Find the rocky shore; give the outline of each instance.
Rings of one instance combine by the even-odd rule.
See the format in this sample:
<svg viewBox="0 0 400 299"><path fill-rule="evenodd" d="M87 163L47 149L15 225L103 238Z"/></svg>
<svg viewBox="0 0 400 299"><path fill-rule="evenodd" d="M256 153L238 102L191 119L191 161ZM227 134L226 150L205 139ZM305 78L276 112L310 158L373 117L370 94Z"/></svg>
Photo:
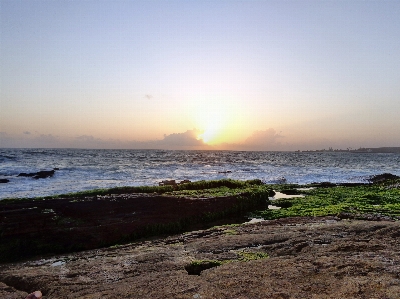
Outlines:
<svg viewBox="0 0 400 299"><path fill-rule="evenodd" d="M5 298L22 298L34 290L41 289L44 298L246 298L379 298L394 299L400 297L400 224L396 222L380 221L343 220L333 217L304 217L273 220L235 226L224 226L119 246L31 260L25 262L2 265L0 273L0 297ZM189 271L194 264L206 265L199 275L190 275Z"/></svg>
<svg viewBox="0 0 400 299"><path fill-rule="evenodd" d="M271 190L260 185L258 181L254 184L249 183L251 193L236 187L235 182L227 181L215 182L230 192L217 196L191 197L167 194L166 190L175 190L178 186L154 187L160 192L142 193L134 193L123 190L116 190L99 194L62 196L54 198L15 200L6 200L0 201L0 262L13 261L31 257L36 255L64 253L104 247L124 243L146 237L177 233L211 226L220 223L233 223L237 217L243 222L246 213L257 208L265 209ZM187 188L198 188L197 183L187 184ZM233 184L231 189L223 185ZM188 190L188 192L197 192L197 190ZM253 187L262 189L255 191Z"/></svg>
<svg viewBox="0 0 400 299"><path fill-rule="evenodd" d="M216 181L157 187L158 192L140 193L119 189L83 195L62 196L58 198L4 201L0 205L0 297L5 298L24 298L33 291L40 290L45 298L234 298L239 299L270 298L275 299L370 298L389 299L400 298L400 226L397 205L399 201L398 178L390 179L384 174L371 181L372 185L347 187L322 185L311 191L310 198L301 199L304 205L303 212L312 204L316 205L313 211L333 211L332 206L320 206L335 198L334 207L342 200L343 211L334 216L319 216L289 217L243 223L247 212L256 209L266 209L272 189L258 181ZM287 212L295 210L297 203L289 198L273 202ZM349 201L343 201L343 191L349 194ZM286 194L297 194L295 189L287 189ZM275 186L282 189L288 186Z"/></svg>

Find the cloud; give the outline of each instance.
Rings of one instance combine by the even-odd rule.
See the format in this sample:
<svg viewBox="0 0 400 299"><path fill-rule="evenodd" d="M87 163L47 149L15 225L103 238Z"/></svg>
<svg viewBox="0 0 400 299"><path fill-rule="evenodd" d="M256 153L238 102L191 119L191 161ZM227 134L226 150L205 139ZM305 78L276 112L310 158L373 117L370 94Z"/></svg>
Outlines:
<svg viewBox="0 0 400 299"><path fill-rule="evenodd" d="M194 129L181 133L164 134L163 138L158 140L138 141L133 140L129 141L126 141L114 139L104 139L96 138L90 135L84 135L76 137L69 142L69 147L88 148L100 148L105 149L110 148L119 149L177 149L175 150L184 149L205 149L209 147L201 139L199 140L197 136L202 132L198 130Z"/></svg>
<svg viewBox="0 0 400 299"><path fill-rule="evenodd" d="M254 131L252 135L247 138L244 142L240 143L226 143L220 144L215 146L215 149L222 150L242 150L247 151L245 150L266 151L276 151L285 150L286 145L281 144L280 139L285 137L280 134L276 133L275 129L269 127L269 129L258 131Z"/></svg>
<svg viewBox="0 0 400 299"><path fill-rule="evenodd" d="M96 142L101 141L101 139L93 137L92 135L82 135L74 138L78 141L85 142Z"/></svg>
<svg viewBox="0 0 400 299"><path fill-rule="evenodd" d="M52 147L55 148L63 146L62 140L57 136L50 134L37 134L33 135L29 132L23 132L23 134L10 135L3 131L0 135L0 147L30 148L48 148Z"/></svg>
<svg viewBox="0 0 400 299"><path fill-rule="evenodd" d="M31 148L86 148L109 149L173 149L177 150L192 149L209 149L210 147L197 137L203 132L195 129L181 133L165 134L163 138L161 139L142 141L132 140L106 139L97 138L91 135L82 135L73 137L63 136L57 136L50 134L30 133L24 132L18 135L10 135L5 132L0 132L0 147Z"/></svg>
<svg viewBox="0 0 400 299"><path fill-rule="evenodd" d="M192 147L199 146L205 146L205 144L203 140L202 139L198 139L198 135L202 132L196 129L192 129L194 130L187 130L186 132L182 133L173 133L169 135L164 135L163 139L159 141L159 144L163 145L174 146Z"/></svg>
<svg viewBox="0 0 400 299"><path fill-rule="evenodd" d="M195 129L191 130L187 130L186 132L180 133L164 134L164 137L162 139L142 141L132 140L128 141L116 140L106 140L95 138L92 136L80 136L75 140L79 140L81 148L84 144L90 148L103 148L126 149L164 149L179 150L202 149L210 149L210 146L206 144L202 140L197 137L201 132L201 131Z"/></svg>
<svg viewBox="0 0 400 299"><path fill-rule="evenodd" d="M90 135L70 136L58 136L50 134L42 134L35 131L31 133L27 131L16 134L8 133L4 131L0 131L0 148L85 148L108 149L149 149L194 150L235 150L244 151L248 150L263 151L281 151L327 149L331 147L340 149L366 147L393 146L393 140L386 141L382 139L374 143L367 139L358 138L357 140L333 139L326 136L321 137L311 136L304 134L297 136L289 131L284 136L272 128L264 130L255 131L246 139L240 143L224 143L216 145L208 145L201 139L197 138L202 132L196 129L188 130L184 132L178 133L165 134L162 138L144 141L136 140L104 139Z"/></svg>
<svg viewBox="0 0 400 299"><path fill-rule="evenodd" d="M269 128L269 129L262 131L255 131L251 136L246 139L245 144L251 146L264 146L267 148L273 145L277 144L278 139L285 137L281 135L276 133L276 132L273 128Z"/></svg>

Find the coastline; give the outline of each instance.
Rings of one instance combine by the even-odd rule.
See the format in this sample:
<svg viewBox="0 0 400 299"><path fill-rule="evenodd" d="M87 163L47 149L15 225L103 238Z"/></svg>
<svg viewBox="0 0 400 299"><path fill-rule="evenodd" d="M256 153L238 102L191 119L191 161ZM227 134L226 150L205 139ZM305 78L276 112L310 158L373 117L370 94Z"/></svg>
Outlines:
<svg viewBox="0 0 400 299"><path fill-rule="evenodd" d="M44 298L173 298L270 298L274 299L287 298L325 299L330 298L380 298L397 299L400 288L400 259L397 253L400 246L398 235L400 229L399 222L386 221L344 220L333 217L300 217L233 226L224 226L124 245L66 255L60 255L18 263L2 265L0 273L0 295L4 298L22 298L35 289L41 289ZM201 267L197 273L190 272L194 266Z"/></svg>
<svg viewBox="0 0 400 299"><path fill-rule="evenodd" d="M9 209L2 216L25 213L28 217L13 222L16 240L23 243L21 249L33 249L32 240L48 235L40 244L75 243L79 240L101 240L127 231L140 206L148 206L141 212L153 215L149 219L157 220L146 239L123 239L82 251L71 248L70 253L55 252L37 256L25 256L26 261L3 263L0 272L0 295L6 298L20 298L37 289L42 291L44 298L113 298L117 297L142 298L266 298L356 298L363 295L394 299L400 291L400 258L396 253L400 247L398 239L400 212L393 206L392 210L385 210L391 203L383 204L387 200L400 203L399 179L386 175L372 177L370 184L344 186L328 183L300 190L306 197L283 198L274 200L273 205L280 206L279 210L265 209L272 194L270 187L285 194L299 194L298 185L281 184L268 186L256 181L249 183L237 181L203 182L202 190L194 188L197 183L179 187L167 187L170 191L160 194L128 193L126 189L101 194L20 201L9 201ZM71 207L76 205L69 216L58 220L65 232L71 231L70 235L60 234L60 227L50 235L50 226L56 223L55 214L62 215L55 202ZM342 197L347 193L353 203L358 196L361 201L351 206L344 202L340 206L343 210L337 210L338 202L319 207L318 195L326 201ZM71 215L77 216L79 210L89 220L90 212L97 217L92 228L83 222L79 233L79 221L73 224ZM246 213L256 210L267 220L254 223L231 223L244 221ZM176 225L177 216L190 218L192 224L183 228ZM300 202L309 216L290 216ZM247 196L253 196L254 202L250 205L231 207ZM219 213L210 214L206 206L215 208L217 201L221 203ZM201 212L211 218L194 220ZM322 211L336 214L323 216L317 214ZM34 237L28 243L23 241L26 236ZM313 210L307 210L310 204L316 205ZM147 226L136 226L140 232ZM53 219L46 228L45 220ZM223 195L229 190L235 194ZM5 236L3 227L2 242Z"/></svg>
<svg viewBox="0 0 400 299"><path fill-rule="evenodd" d="M222 223L246 221L246 214L256 209L265 209L267 202L272 190L257 180L241 182L230 180L188 183L177 186L117 188L42 198L6 200L0 201L0 263L28 258L38 255L67 253L127 243L143 238L169 234L181 233L189 230L205 228Z"/></svg>
<svg viewBox="0 0 400 299"><path fill-rule="evenodd" d="M322 149L324 150L315 150L301 151L304 152L340 152L359 153L388 153L399 154L400 152L400 147L380 147L376 148L368 148L350 149L350 148L343 150L345 149L334 149L330 148L329 150Z"/></svg>
<svg viewBox="0 0 400 299"><path fill-rule="evenodd" d="M350 183L363 183L371 175L388 172L400 176L399 163L399 156L395 154L375 154L369 155L361 154L328 152L320 153L274 152L191 151L160 151L150 150L146 151L136 150L33 150L6 150L0 151L0 179L8 180L8 183L0 183L0 199L16 197L21 198L29 198L41 196L50 196L86 190L127 186L155 186L161 181L174 179L194 181L228 179L242 180L253 179L259 179L268 184L286 183L301 184L309 184L315 182ZM41 178L36 176L44 171L49 172L57 168L51 177ZM34 174L34 177L24 176Z"/></svg>

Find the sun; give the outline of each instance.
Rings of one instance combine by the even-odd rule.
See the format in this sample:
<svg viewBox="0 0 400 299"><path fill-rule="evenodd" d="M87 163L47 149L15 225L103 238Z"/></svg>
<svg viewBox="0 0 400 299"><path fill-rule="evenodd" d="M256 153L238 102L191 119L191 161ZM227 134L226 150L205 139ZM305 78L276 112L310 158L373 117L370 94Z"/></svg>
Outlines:
<svg viewBox="0 0 400 299"><path fill-rule="evenodd" d="M198 139L202 139L205 143L210 145L215 144L221 141L228 126L228 120L229 118L228 111L222 107L220 107L214 103L215 104L209 105L203 105L195 110L195 115L196 121L196 126L200 129L201 133L198 135Z"/></svg>
<svg viewBox="0 0 400 299"><path fill-rule="evenodd" d="M188 112L191 119L191 123L199 132L197 136L197 140L201 140L206 144L216 146L225 143L237 143L245 132L247 124L244 120L243 115L246 112L242 105L234 100L226 98L218 98L202 96L202 97L199 96L190 100L188 104Z"/></svg>
<svg viewBox="0 0 400 299"><path fill-rule="evenodd" d="M221 133L223 128L223 126L220 120L221 119L216 118L215 119L211 119L205 120L205 124L201 127L203 127L202 132L203 133L199 134L198 139L203 139L204 143L211 144L216 143L217 139Z"/></svg>

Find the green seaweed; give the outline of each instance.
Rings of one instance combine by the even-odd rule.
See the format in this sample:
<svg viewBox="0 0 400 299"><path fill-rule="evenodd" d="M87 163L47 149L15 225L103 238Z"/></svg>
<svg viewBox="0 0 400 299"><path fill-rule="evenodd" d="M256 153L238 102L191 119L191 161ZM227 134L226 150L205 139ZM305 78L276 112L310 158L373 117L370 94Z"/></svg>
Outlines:
<svg viewBox="0 0 400 299"><path fill-rule="evenodd" d="M247 262L252 260L256 260L269 258L269 256L267 253L261 252L255 252L239 251L238 253L237 251L238 258L237 260L241 262Z"/></svg>
<svg viewBox="0 0 400 299"><path fill-rule="evenodd" d="M335 186L315 189L304 191L305 197L298 198L281 199L273 201L272 204L282 208L280 209L272 210L262 210L252 214L267 219L275 219L296 216L307 216L350 215L356 218L368 218L387 217L393 219L399 219L400 213L400 189L394 187L386 182L383 184L369 184L353 186Z"/></svg>
<svg viewBox="0 0 400 299"><path fill-rule="evenodd" d="M72 198L75 200L80 198L110 195L117 194L140 193L147 193L170 194L176 191L201 190L205 190L224 187L228 189L243 189L258 186L265 186L260 179L242 181L229 179L220 179L222 180L199 181L175 185L155 186L133 186L117 187L106 189L97 189L50 196L29 198L7 198L0 200L0 204L4 204L14 202L54 199Z"/></svg>
<svg viewBox="0 0 400 299"><path fill-rule="evenodd" d="M380 219L385 217L400 220L400 180L386 181L382 183L348 186L334 186L330 185L300 192L306 197L285 198L273 201L272 204L282 208L274 210L265 208L270 202L268 197L274 194L272 188L278 191L286 191L286 193L297 194L295 190L300 185L266 185L257 180L248 181L218 180L216 181L202 181L171 186L122 187L87 191L51 197L30 199L22 199L31 201L38 200L57 199L61 200L67 198L69 202L85 200L91 200L93 196L130 193L156 193L164 196L185 197L196 199L226 197L232 198L235 204L223 210L205 213L201 211L194 217L177 219L172 222L151 224L140 230L130 233L121 234L111 242L99 244L97 247L121 244L134 241L141 238L169 234L181 233L197 225L210 226L215 220L228 219L232 216L241 215L251 212L256 218L273 219L295 216L326 216L330 215L344 217ZM77 242L67 247L59 246L56 239L51 242L45 241L29 242L23 239L8 239L0 227L0 261L5 262L30 257L34 255L52 253L62 253L87 249L83 243ZM43 209L42 213L49 215L62 234L66 230L83 224L77 219L55 216L50 209ZM237 260L251 260L265 257L248 253L238 254ZM0 206L10 204L21 199L0 200ZM235 234L234 229L227 229L225 234Z"/></svg>

